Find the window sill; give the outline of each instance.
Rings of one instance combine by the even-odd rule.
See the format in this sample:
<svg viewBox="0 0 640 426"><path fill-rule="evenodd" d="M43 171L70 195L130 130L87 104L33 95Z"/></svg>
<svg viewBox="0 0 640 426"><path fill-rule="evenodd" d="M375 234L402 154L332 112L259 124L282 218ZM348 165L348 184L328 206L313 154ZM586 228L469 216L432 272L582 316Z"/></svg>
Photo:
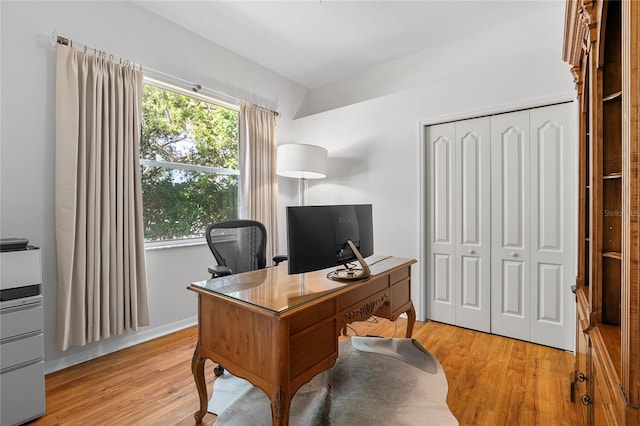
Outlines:
<svg viewBox="0 0 640 426"><path fill-rule="evenodd" d="M206 245L207 243L204 237L200 238L196 238L179 240L173 240L159 241L149 242L145 243L145 251L151 251L184 247L198 246L202 245Z"/></svg>

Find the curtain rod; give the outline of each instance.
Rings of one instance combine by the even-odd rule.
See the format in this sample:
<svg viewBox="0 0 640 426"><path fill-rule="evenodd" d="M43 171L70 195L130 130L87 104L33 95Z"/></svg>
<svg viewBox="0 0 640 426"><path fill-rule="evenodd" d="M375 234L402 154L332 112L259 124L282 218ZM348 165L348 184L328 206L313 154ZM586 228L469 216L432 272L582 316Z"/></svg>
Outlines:
<svg viewBox="0 0 640 426"><path fill-rule="evenodd" d="M191 87L191 90L197 93L201 91L210 92L216 95L225 97L239 103L243 100L219 91L205 87L199 84L193 83L183 79L154 69L143 65L139 64L144 73L146 71L152 74L161 75L182 83ZM52 32L52 42L54 38L56 43L72 47L74 42L69 38L57 35ZM279 112L273 110L262 106L259 107L272 113L276 116L280 116ZM79 43L75 43L87 49L91 49L97 52L101 50Z"/></svg>

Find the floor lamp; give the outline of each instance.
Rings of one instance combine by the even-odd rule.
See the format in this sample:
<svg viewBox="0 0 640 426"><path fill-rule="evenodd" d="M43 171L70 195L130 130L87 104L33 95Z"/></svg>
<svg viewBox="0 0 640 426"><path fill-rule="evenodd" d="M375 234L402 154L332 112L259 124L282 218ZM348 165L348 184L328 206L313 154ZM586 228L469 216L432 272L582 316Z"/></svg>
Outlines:
<svg viewBox="0 0 640 426"><path fill-rule="evenodd" d="M325 178L327 175L326 169L327 151L325 148L313 145L299 144L286 144L278 146L277 153L277 162L276 173L280 176L294 178L298 178L299 194L299 206L305 205L305 193L307 189L307 180Z"/></svg>

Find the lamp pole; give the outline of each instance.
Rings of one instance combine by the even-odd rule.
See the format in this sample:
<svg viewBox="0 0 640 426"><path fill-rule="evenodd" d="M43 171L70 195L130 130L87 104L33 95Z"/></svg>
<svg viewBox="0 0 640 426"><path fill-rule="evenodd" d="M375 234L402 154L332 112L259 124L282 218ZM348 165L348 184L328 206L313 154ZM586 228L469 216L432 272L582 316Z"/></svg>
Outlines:
<svg viewBox="0 0 640 426"><path fill-rule="evenodd" d="M308 186L308 182L306 178L302 177L298 179L299 193L299 206L304 206L305 204L305 194L307 190Z"/></svg>

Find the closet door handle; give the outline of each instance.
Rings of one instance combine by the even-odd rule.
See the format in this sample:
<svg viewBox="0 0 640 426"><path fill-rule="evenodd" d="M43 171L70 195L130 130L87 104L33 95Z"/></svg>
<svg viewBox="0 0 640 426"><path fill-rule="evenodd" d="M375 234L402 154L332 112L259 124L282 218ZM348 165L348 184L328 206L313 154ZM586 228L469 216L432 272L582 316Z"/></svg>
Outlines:
<svg viewBox="0 0 640 426"><path fill-rule="evenodd" d="M510 253L511 257L518 257L518 253L516 252L512 252Z"/></svg>
<svg viewBox="0 0 640 426"><path fill-rule="evenodd" d="M473 255L474 253L475 255L475 251L473 249L469 249L468 252L468 253Z"/></svg>

